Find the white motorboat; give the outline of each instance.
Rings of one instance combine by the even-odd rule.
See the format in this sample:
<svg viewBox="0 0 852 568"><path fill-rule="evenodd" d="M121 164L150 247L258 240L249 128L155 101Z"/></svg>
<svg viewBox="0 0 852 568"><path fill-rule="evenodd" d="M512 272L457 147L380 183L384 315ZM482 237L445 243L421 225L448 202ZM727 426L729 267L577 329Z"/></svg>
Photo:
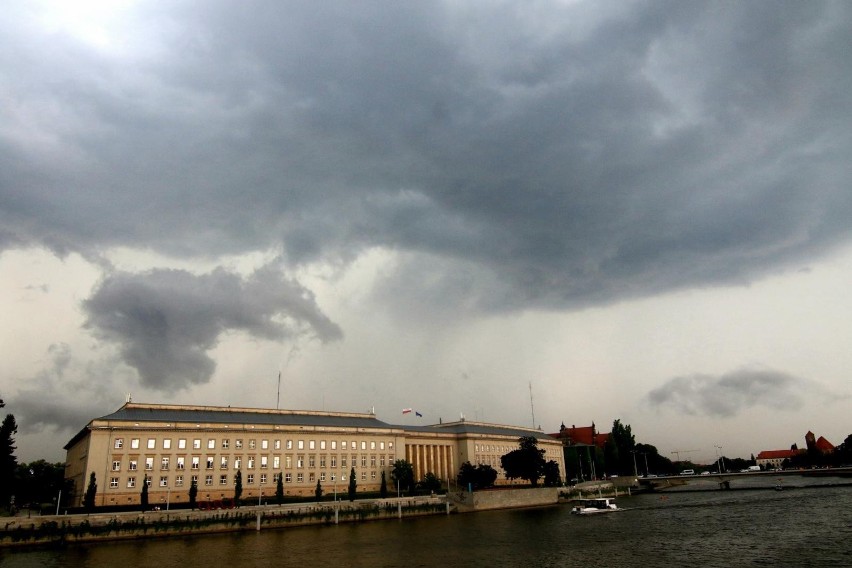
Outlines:
<svg viewBox="0 0 852 568"><path fill-rule="evenodd" d="M623 511L615 503L613 498L594 498L592 499L587 499L575 500L571 512L573 514L585 515Z"/></svg>

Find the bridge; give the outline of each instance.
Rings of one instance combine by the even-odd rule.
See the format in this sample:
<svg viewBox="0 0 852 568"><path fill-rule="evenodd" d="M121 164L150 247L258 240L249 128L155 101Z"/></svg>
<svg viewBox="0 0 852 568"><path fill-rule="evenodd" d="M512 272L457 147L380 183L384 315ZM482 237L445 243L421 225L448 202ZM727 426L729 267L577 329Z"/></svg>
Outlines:
<svg viewBox="0 0 852 568"><path fill-rule="evenodd" d="M786 478L797 477L805 479L816 478L848 478L852 484L852 466L820 469L799 469L714 473L663 476L652 476L636 478L640 486L653 491L660 491L672 488L681 487L689 484L698 485L717 484L720 489L730 489L732 484L744 487L764 487L773 486L784 487Z"/></svg>

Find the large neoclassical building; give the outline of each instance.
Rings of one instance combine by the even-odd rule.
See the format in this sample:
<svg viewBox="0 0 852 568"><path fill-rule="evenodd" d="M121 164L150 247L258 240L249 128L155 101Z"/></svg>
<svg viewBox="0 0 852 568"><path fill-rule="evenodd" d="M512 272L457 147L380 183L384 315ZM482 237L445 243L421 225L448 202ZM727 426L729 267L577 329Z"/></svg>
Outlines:
<svg viewBox="0 0 852 568"><path fill-rule="evenodd" d="M234 496L236 471L241 471L244 498L274 495L278 477L282 477L285 495L312 495L319 481L325 492L347 491L350 473L354 468L358 492L379 491L383 471L390 487L393 462L403 458L413 465L416 481L430 473L453 484L462 463L489 464L499 472L497 484L509 484L500 466L500 456L518 447L520 436L535 436L547 460L557 461L563 480L565 469L561 442L537 430L462 420L425 426L392 425L376 419L376 414L127 403L111 414L94 419L66 444L66 478L73 481L72 506L80 506L92 472L97 482L96 506L136 504L140 501L142 484L147 478L150 505L189 501L189 488L194 480L198 489L198 501L221 500Z"/></svg>

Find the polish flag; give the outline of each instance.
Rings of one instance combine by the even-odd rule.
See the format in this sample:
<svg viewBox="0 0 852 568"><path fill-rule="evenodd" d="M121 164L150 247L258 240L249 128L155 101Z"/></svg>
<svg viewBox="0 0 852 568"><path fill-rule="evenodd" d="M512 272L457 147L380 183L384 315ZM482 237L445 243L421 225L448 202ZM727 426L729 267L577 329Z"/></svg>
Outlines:
<svg viewBox="0 0 852 568"><path fill-rule="evenodd" d="M402 414L407 414L412 412L412 409L410 408L406 408L402 410Z"/></svg>

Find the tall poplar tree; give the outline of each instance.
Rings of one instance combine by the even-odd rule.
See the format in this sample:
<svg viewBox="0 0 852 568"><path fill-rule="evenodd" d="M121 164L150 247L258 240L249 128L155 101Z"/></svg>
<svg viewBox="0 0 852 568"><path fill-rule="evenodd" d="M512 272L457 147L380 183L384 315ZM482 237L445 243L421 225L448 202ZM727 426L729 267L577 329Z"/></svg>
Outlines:
<svg viewBox="0 0 852 568"><path fill-rule="evenodd" d="M350 476L348 488L348 496L350 501L354 501L355 499L357 487L356 473L355 472L354 467L352 467L350 472Z"/></svg>
<svg viewBox="0 0 852 568"><path fill-rule="evenodd" d="M0 427L0 504L5 505L10 504L11 498L15 490L15 474L17 467L17 459L15 455L16 448L15 443L14 436L17 432L17 426L13 414L8 414L3 421ZM0 398L0 408L6 407L4 401Z"/></svg>

